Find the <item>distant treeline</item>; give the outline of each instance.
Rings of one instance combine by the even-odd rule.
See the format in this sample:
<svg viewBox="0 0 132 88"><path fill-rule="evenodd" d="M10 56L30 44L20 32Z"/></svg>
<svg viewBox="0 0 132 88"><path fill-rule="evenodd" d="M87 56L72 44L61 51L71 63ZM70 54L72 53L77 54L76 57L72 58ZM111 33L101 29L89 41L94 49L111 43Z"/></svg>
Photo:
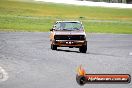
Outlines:
<svg viewBox="0 0 132 88"><path fill-rule="evenodd" d="M103 2L116 3L132 3L132 0L79 0L82 1L90 1L99 2Z"/></svg>

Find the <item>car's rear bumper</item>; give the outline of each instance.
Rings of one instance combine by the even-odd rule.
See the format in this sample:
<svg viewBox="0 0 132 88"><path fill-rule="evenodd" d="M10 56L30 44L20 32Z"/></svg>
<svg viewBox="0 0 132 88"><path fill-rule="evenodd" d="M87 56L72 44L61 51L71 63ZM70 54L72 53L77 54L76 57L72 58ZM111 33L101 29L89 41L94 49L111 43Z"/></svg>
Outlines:
<svg viewBox="0 0 132 88"><path fill-rule="evenodd" d="M87 45L87 41L85 40L55 40L54 39L53 44L59 47L77 47L85 45Z"/></svg>

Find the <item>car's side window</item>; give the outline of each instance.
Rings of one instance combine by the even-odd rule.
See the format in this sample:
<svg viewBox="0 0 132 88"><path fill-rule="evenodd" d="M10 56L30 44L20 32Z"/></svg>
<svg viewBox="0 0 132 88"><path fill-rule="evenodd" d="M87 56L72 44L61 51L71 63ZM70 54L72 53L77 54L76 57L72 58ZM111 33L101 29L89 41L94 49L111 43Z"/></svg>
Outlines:
<svg viewBox="0 0 132 88"><path fill-rule="evenodd" d="M61 25L59 24L61 23L56 23L56 28L54 29L59 30Z"/></svg>

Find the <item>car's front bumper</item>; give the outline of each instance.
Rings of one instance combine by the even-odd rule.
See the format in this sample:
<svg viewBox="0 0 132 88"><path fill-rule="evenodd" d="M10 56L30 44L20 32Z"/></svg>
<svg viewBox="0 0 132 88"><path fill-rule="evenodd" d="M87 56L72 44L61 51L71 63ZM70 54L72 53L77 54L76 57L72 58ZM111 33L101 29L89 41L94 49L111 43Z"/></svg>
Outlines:
<svg viewBox="0 0 132 88"><path fill-rule="evenodd" d="M87 45L87 41L85 40L54 40L53 44L58 46L59 47L77 47L85 45Z"/></svg>

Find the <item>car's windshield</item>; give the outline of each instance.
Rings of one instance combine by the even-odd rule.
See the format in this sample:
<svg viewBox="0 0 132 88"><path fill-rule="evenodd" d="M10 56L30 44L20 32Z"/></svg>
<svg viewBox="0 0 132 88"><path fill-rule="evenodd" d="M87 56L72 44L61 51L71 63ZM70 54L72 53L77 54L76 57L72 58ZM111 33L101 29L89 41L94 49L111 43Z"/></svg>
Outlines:
<svg viewBox="0 0 132 88"><path fill-rule="evenodd" d="M60 22L56 23L55 27L56 25L55 30L66 30L71 31L78 30L82 30L83 28L82 29L82 24L78 22Z"/></svg>

